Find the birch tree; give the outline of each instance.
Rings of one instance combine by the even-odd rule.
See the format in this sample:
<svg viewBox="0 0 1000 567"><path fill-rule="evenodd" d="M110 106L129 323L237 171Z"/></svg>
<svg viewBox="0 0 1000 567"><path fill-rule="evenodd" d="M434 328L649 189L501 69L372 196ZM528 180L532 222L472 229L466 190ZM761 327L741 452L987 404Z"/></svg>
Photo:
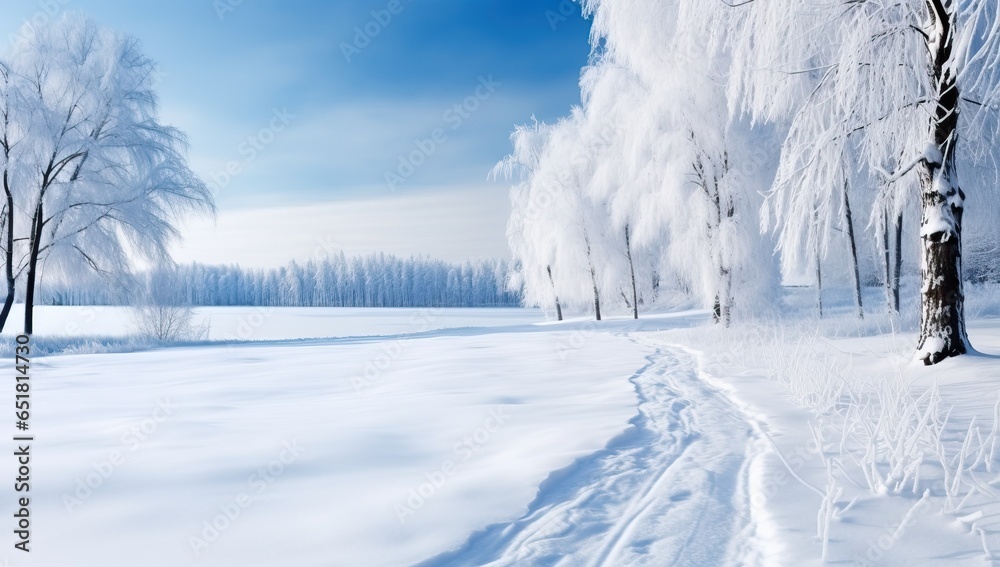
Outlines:
<svg viewBox="0 0 1000 567"><path fill-rule="evenodd" d="M599 67L623 67L633 79L621 77L604 90L627 102L631 111L617 118L619 149L611 162L625 182L616 197L643 227L638 233L661 248L674 274L687 280L690 289L712 310L718 323L730 324L735 304L763 305L776 281L775 262L757 228L758 194L770 181L771 157L763 147L769 136L766 131L751 133L754 125L730 118L725 82L730 61L717 53L704 26L707 19L703 3L687 2L664 3L651 0L589 0L583 4L594 19L594 44L601 57ZM583 88L588 107L598 102L596 80L588 80L591 70L584 74ZM609 115L609 110L597 108L594 114Z"/></svg>
<svg viewBox="0 0 1000 567"><path fill-rule="evenodd" d="M989 116L1000 100L997 62L1000 57L1000 36L994 0L923 0L850 2L843 0L803 3L796 0L753 0L739 8L716 7L732 25L713 33L720 40L726 35L734 62L731 91L748 113L761 120L788 119L792 125L782 153L782 172L803 171L791 190L809 190L813 182L822 183L831 165L851 149L850 165L874 188L881 183L910 183L919 188L921 260L921 318L917 356L929 365L970 350L965 323L962 272L962 232L966 195L958 174L960 164L971 165L995 155L997 130ZM976 190L984 190L996 181L974 178ZM784 223L806 223L801 214L784 218ZM900 165L891 172L883 168L894 160Z"/></svg>
<svg viewBox="0 0 1000 567"><path fill-rule="evenodd" d="M16 252L15 243L15 225L20 215L14 200L14 188L20 181L19 174L24 164L18 157L23 146L20 142L22 136L19 115L24 113L19 111L21 81L14 75L6 62L0 62L0 127L0 160L2 160L3 206L0 215L0 228L2 228L2 248L6 289L5 299L0 314L0 332L5 327L16 294L15 261Z"/></svg>
<svg viewBox="0 0 1000 567"><path fill-rule="evenodd" d="M182 132L158 122L154 80L154 63L143 54L137 39L105 29L83 16L69 13L47 27L25 26L10 58L12 70L27 84L23 90L27 149L23 158L34 174L19 190L21 207L30 217L25 237L28 249L22 268L25 273L25 333L32 333L36 289L43 266L55 277L91 270L120 285L125 279L134 256L159 264L169 260L167 244L178 235L172 222L189 211L212 211L212 198L206 186L190 171L183 154L186 144Z"/></svg>
<svg viewBox="0 0 1000 567"><path fill-rule="evenodd" d="M523 289L525 304L538 305L550 310L554 308L559 321L563 320L563 312L553 271L553 265L556 259L555 246L556 239L547 234L546 225L555 222L555 203L562 188L555 186L540 187L535 176L542 166L542 162L553 127L536 122L517 127L510 136L514 151L497 164L492 173L494 177L503 177L517 181L511 189L512 212L508 222L507 235L513 257L519 268L513 275L512 286Z"/></svg>
<svg viewBox="0 0 1000 567"><path fill-rule="evenodd" d="M514 208L510 224L513 250L530 252L523 260L529 297L541 291L580 306L590 287L594 313L624 306L637 318L639 303L654 296L661 281L676 281L685 295L692 294L715 312L718 322L729 324L737 298L743 306L766 304L764 289L773 287L775 262L757 230L757 197L768 158L741 138L748 125L729 120L723 77L725 64L715 61L701 34L690 32L678 23L685 5L647 0L595 0L582 2L593 19L594 58L581 77L581 106L551 127L526 182L513 187ZM546 221L534 224L525 214L533 198L548 201ZM519 160L523 150L519 148L501 165Z"/></svg>

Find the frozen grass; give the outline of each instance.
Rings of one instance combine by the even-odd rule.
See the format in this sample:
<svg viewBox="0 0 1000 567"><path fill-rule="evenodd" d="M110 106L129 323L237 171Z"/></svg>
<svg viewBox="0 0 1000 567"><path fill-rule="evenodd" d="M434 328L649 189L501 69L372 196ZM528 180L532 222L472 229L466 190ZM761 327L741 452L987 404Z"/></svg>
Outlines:
<svg viewBox="0 0 1000 567"><path fill-rule="evenodd" d="M994 283L967 285L965 290L966 294L966 314L968 320L992 317L1000 317L1000 284Z"/></svg>
<svg viewBox="0 0 1000 567"><path fill-rule="evenodd" d="M138 337L83 336L70 337L64 336L42 336L34 335L32 339L32 353L36 356L43 356L77 354L93 354L135 352L166 345L156 343L148 338ZM17 344L13 341L0 341L0 357L12 357Z"/></svg>
<svg viewBox="0 0 1000 567"><path fill-rule="evenodd" d="M889 314L882 290L866 290L866 315L862 321L854 315L849 293L827 293L823 319L815 311L815 290L790 289L786 310L767 321L758 320L727 330L713 326L656 334L660 341L681 344L703 353L702 363L720 386L732 390L733 397L752 399L750 412L761 417L763 436L773 423L791 423L780 440L769 439L785 469L816 495L815 506L817 554L825 561L853 557L846 549L867 535L845 538L843 534L871 521L856 509L897 510L898 525L890 531L891 549L920 515L926 521L935 510L978 541L978 561L998 556L996 506L1000 501L1000 455L996 447L1000 433L1000 401L994 361L982 356L961 357L929 370L913 362L918 316L914 299L904 304L902 317ZM1000 315L1000 285L975 285L967 290L969 318L982 324L971 340L994 341L1000 326L981 319ZM811 466L791 465L782 452L804 439L817 448ZM744 379L750 376L765 376L785 400L767 399L755 391L761 384ZM923 558L920 542L906 545L916 559ZM797 504L785 500L770 500L768 506L788 508ZM789 407L799 408L804 418L791 421ZM833 551L831 531L840 535Z"/></svg>

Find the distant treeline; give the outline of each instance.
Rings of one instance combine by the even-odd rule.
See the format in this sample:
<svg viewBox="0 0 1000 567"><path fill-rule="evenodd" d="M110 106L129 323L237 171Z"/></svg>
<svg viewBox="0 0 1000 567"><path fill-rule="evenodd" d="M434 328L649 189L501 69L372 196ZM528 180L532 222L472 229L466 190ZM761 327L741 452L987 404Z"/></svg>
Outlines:
<svg viewBox="0 0 1000 567"><path fill-rule="evenodd" d="M319 261L293 262L277 269L246 269L236 265L222 266L191 264L140 273L130 285L112 285L105 281L62 283L41 286L43 302L50 305L121 305L141 303L201 306L305 306L328 307L515 307L521 305L521 292L506 289L512 264L503 259L482 259L459 264L424 258L401 258L383 253L351 258L341 253Z"/></svg>

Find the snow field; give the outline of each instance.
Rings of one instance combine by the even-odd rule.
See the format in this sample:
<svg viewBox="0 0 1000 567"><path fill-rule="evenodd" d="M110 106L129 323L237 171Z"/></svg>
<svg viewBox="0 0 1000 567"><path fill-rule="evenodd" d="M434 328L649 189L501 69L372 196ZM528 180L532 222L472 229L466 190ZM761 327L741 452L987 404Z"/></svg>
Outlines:
<svg viewBox="0 0 1000 567"><path fill-rule="evenodd" d="M885 333L897 323L875 313L859 323L834 302L829 319L792 318L728 331L706 324L706 314L693 312L594 322L519 324L529 313L486 313L485 321L508 326L442 329L476 313L441 312L432 323L413 311L360 320L357 329L385 336L192 346L132 353L48 357L37 361L33 519L36 564L0 556L9 565L408 565L823 565L990 565L1000 544L999 376L994 355L978 354L927 368L912 364L913 333ZM253 323L261 332L320 332L340 324L308 311ZM982 318L969 324L974 344L984 353L1000 353L1000 320ZM249 322L252 309L232 318Z"/></svg>
<svg viewBox="0 0 1000 567"><path fill-rule="evenodd" d="M419 567L552 565L611 566L669 565L680 566L743 564L752 561L753 551L748 542L746 475L752 432L748 424L727 399L698 379L696 359L680 349L658 351L649 358L650 362L632 377L639 395L639 414L631 421L632 427L601 450L550 476L527 512L513 521L497 524L472 536L461 548L421 563Z"/></svg>
<svg viewBox="0 0 1000 567"><path fill-rule="evenodd" d="M397 349L381 338L245 345L198 346L119 354L72 355L43 358L34 362L36 451L32 506L34 532L32 557L0 557L10 565L345 565L406 565L460 545L470 532L522 514L549 473L603 448L635 415L635 389L628 379L653 350L609 334L526 326L514 330L451 330L398 339ZM359 390L357 380L374 361L381 361Z"/></svg>
<svg viewBox="0 0 1000 567"><path fill-rule="evenodd" d="M409 334L446 328L504 326L535 323L541 318L539 310L515 308L345 308L282 307L194 307L193 324L210 326L209 341L252 341ZM42 337L109 337L119 339L129 337L136 329L135 314L130 307L98 306L36 306L35 311L35 333ZM14 304L10 316L11 328L3 334L9 335L19 328L23 317L23 304Z"/></svg>

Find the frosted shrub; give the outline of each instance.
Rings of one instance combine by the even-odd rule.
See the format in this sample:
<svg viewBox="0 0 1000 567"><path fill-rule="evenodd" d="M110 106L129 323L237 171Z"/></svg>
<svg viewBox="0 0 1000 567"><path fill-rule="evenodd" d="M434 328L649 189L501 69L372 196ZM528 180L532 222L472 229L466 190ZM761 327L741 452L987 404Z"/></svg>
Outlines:
<svg viewBox="0 0 1000 567"><path fill-rule="evenodd" d="M193 311L190 307L182 306L154 305L148 305L135 308L135 316L137 334L142 337L160 343L207 340L210 328L208 323L195 325L193 321Z"/></svg>

